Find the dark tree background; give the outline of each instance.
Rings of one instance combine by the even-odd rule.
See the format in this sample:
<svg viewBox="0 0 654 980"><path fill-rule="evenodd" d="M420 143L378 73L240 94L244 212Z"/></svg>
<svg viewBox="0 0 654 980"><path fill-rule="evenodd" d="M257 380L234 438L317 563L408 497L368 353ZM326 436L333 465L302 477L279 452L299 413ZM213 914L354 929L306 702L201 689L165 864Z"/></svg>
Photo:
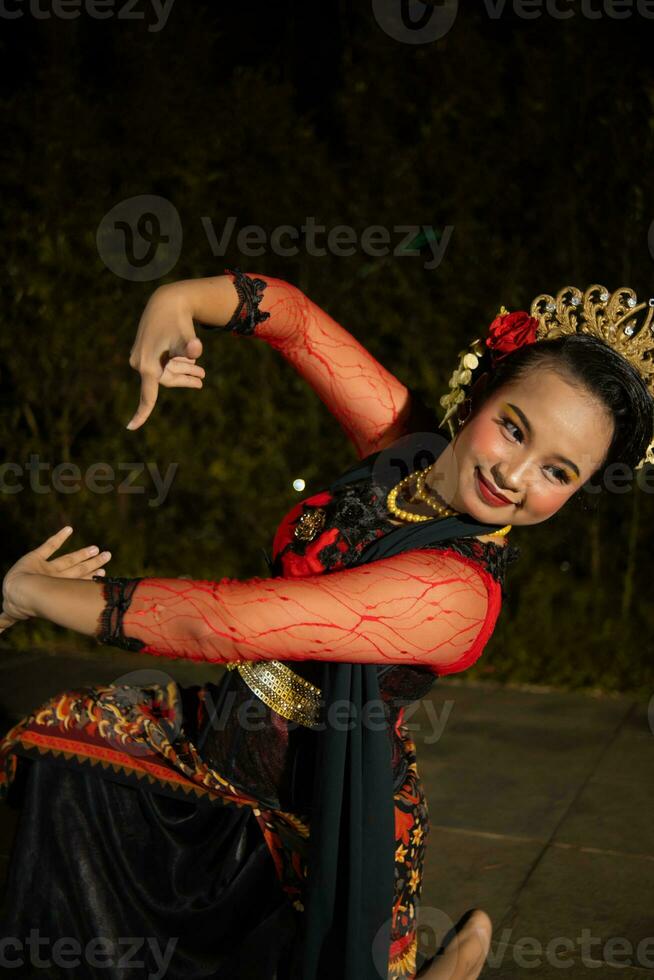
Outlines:
<svg viewBox="0 0 654 980"><path fill-rule="evenodd" d="M22 17L2 18L2 324L0 336L1 446L4 479L0 500L4 566L66 522L75 525L77 543L96 543L113 551L113 573L244 577L267 574L261 549L269 549L276 524L298 496L291 483L300 476L313 493L355 459L354 449L311 389L273 350L251 338L203 335L207 380L203 392L163 390L150 423L134 434L124 430L138 400L138 377L127 365L139 318L151 292L163 282L220 274L227 265L281 277L299 286L433 406L435 423L459 349L484 332L501 305L523 310L535 295L573 284L631 285L641 297L654 296L652 238L654 215L654 22L636 12L617 20L607 2L558 4L574 14L565 20L546 12L529 20L513 5L469 5L438 40L410 44L382 27L377 5L174 2L164 27L142 0L139 20L119 16L123 0L101 21L82 8L78 18L39 17L15 0ZM623 494L581 492L547 524L512 532L523 558L510 569L504 613L482 659L465 677L652 693L651 589L654 495L629 484ZM140 282L112 267L97 232L114 206L138 195L158 195L176 207L184 234L159 248L179 250L168 270ZM391 254L314 255L300 236L297 255L285 256L270 244L270 234L282 224L300 228L310 217L328 229L345 224L359 235L372 224L389 229ZM85 474L98 462L113 468L117 478L107 493L53 487L53 469L68 462ZM447 244L440 265L428 268L433 253L393 254L403 225L425 226ZM128 464L178 465L171 488L160 507L147 470L136 480L143 493L119 491ZM6 634L11 644L83 642L36 622ZM268 241L255 257L240 250L236 233L250 224L262 227ZM220 233L231 216L235 229L222 255L206 229ZM35 490L26 467L31 458L44 465ZM12 493L17 467L22 468L24 490Z"/></svg>

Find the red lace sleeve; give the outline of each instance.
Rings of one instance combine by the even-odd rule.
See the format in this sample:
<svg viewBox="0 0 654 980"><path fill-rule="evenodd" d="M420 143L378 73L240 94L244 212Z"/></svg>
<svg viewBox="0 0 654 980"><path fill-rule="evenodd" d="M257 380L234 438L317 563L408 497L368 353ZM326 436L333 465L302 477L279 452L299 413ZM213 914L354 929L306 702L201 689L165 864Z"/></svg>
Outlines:
<svg viewBox="0 0 654 980"><path fill-rule="evenodd" d="M459 562L467 564L472 570L483 578L488 597L488 604L484 621L471 645L459 659L447 664L440 664L434 669L438 676L462 671L473 665L482 653L488 641L492 635L501 610L502 596L502 586L489 572L482 568L472 559L448 549L446 553L455 554Z"/></svg>
<svg viewBox="0 0 654 980"><path fill-rule="evenodd" d="M114 622L112 636L99 637L101 641L136 649L139 644L143 653L223 663L244 660L323 660L370 664L425 665L438 674L463 670L479 656L494 626L499 612L499 585L479 564L449 550L416 549L345 570L293 579L281 578L238 580L224 578L217 582L150 578L140 580L132 590L121 589L120 622ZM126 580L109 580L106 589L115 589L114 583Z"/></svg>
<svg viewBox="0 0 654 980"><path fill-rule="evenodd" d="M412 393L405 385L379 363L354 337L298 288L280 279L227 269L224 273L231 274L239 296L239 304L227 328L237 334L255 335L280 352L308 383L338 421L354 445L360 458L381 449L408 430L412 413Z"/></svg>

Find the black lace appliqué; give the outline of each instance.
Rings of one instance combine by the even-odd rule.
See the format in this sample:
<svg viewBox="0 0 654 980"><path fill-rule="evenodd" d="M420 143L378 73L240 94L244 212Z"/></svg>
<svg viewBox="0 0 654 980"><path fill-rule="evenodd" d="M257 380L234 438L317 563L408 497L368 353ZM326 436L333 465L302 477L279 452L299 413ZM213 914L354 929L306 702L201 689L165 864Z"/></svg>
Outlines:
<svg viewBox="0 0 654 980"><path fill-rule="evenodd" d="M384 533L386 529L382 490L365 479L347 484L337 489L330 501L319 508L326 513L321 535L337 527L339 533L336 541L326 545L316 553L316 557L326 571L340 565L347 567L356 563L360 552L369 543ZM281 574L281 556L289 551L302 556L305 552L306 543L293 538L281 551L272 565L273 574ZM303 512L313 509L308 505ZM343 543L347 546L344 550Z"/></svg>
<svg viewBox="0 0 654 980"><path fill-rule="evenodd" d="M507 598L504 590L507 566L513 562L518 560L520 556L520 548L509 545L497 545L492 542L483 542L474 537L461 537L442 542L442 546L437 544L429 547L441 547L451 549L464 556L483 564L493 577L500 585L502 589L502 597Z"/></svg>
<svg viewBox="0 0 654 980"><path fill-rule="evenodd" d="M119 647L136 652L140 651L145 645L141 640L124 636L123 628L123 617L130 605L135 588L142 579L117 578L94 576L95 580L102 582L105 606L101 615L99 631L96 636L99 643Z"/></svg>
<svg viewBox="0 0 654 980"><path fill-rule="evenodd" d="M325 546L315 554L317 558L327 571L340 563L345 567L356 564L361 550L372 541L384 534L395 530L396 526L390 519L386 506L387 490L367 477L344 485L335 490L331 501L320 506L325 512L325 521L321 533L337 527L339 534L337 541ZM479 541L475 536L455 538L429 545L429 548L450 549L483 565L498 582L503 590L507 566L520 557L518 547ZM273 574L279 573L281 555L289 551L302 555L306 547L305 543L293 539L282 550L273 564ZM342 549L343 540L348 546L347 550Z"/></svg>
<svg viewBox="0 0 654 980"><path fill-rule="evenodd" d="M239 304L231 319L222 329L236 333L250 335L254 333L256 325L270 317L270 312L259 311L259 304L267 284L263 279L246 276L239 268L225 269L223 273L235 276L234 284L239 297ZM217 329L210 325L195 321L197 325L205 329Z"/></svg>
<svg viewBox="0 0 654 980"><path fill-rule="evenodd" d="M326 514L325 527L338 528L339 538L349 546L345 552L334 543L327 545L317 553L317 557L327 569L340 562L347 566L356 562L359 553L369 543L385 532L379 521L382 516L380 509L381 495L374 485L367 481L361 481L344 486L337 494L332 501L324 507Z"/></svg>

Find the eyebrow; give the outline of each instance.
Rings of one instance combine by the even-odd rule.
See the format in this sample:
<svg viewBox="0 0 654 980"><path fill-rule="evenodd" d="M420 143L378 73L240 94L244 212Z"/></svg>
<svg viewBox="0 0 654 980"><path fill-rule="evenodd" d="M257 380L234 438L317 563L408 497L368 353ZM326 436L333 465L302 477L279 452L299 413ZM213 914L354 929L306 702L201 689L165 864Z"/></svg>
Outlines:
<svg viewBox="0 0 654 980"><path fill-rule="evenodd" d="M515 412L522 422L529 435L533 435L533 431L529 421L521 409L517 406L511 403L507 403L508 407L512 409ZM555 454L554 457L555 458L567 465L576 472L577 477L579 478L580 472L576 464L569 459L559 454Z"/></svg>

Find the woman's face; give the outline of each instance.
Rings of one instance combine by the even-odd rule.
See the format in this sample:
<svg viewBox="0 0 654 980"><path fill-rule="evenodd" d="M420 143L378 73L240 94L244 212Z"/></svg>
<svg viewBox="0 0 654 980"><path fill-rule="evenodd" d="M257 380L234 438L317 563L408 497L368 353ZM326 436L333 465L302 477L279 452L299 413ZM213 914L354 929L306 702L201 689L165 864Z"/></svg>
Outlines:
<svg viewBox="0 0 654 980"><path fill-rule="evenodd" d="M520 381L505 385L492 394L481 407L477 408L458 432L450 447L449 469L457 474L455 494L446 494L446 488L436 482L433 487L458 511L467 513L481 522L518 525L542 523L559 510L583 485L603 462L613 435L613 420L605 407L586 390L572 385L552 370L539 370ZM507 503L497 502L484 493L484 480L507 498Z"/></svg>

